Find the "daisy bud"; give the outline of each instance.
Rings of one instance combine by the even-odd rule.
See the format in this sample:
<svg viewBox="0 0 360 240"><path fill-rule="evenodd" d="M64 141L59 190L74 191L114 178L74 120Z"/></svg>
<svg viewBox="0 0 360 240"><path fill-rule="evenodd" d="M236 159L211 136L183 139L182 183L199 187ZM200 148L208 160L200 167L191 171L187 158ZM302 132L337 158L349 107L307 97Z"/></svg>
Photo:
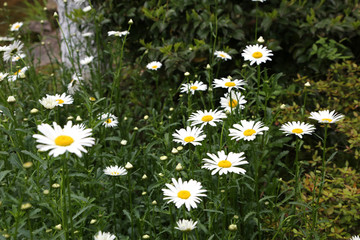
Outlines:
<svg viewBox="0 0 360 240"><path fill-rule="evenodd" d="M32 109L31 109L30 113L33 114L37 113L38 111L38 109L34 108Z"/></svg>
<svg viewBox="0 0 360 240"><path fill-rule="evenodd" d="M142 177L142 180L144 180L148 178L146 174L145 173Z"/></svg>
<svg viewBox="0 0 360 240"><path fill-rule="evenodd" d="M24 168L29 168L33 166L33 163L31 162L25 162L23 165Z"/></svg>
<svg viewBox="0 0 360 240"><path fill-rule="evenodd" d="M88 12L92 9L91 6L88 6L82 9L84 13L85 12Z"/></svg>
<svg viewBox="0 0 360 240"><path fill-rule="evenodd" d="M283 103L280 107L280 109L286 109L286 105L284 104Z"/></svg>
<svg viewBox="0 0 360 240"><path fill-rule="evenodd" d="M169 111L173 111L175 109L171 107L169 110Z"/></svg>
<svg viewBox="0 0 360 240"><path fill-rule="evenodd" d="M62 225L60 224L56 225L54 228L57 230L61 230L62 229Z"/></svg>
<svg viewBox="0 0 360 240"><path fill-rule="evenodd" d="M244 68L248 66L249 65L245 63L241 66Z"/></svg>
<svg viewBox="0 0 360 240"><path fill-rule="evenodd" d="M168 119L172 119L172 116L168 116Z"/></svg>
<svg viewBox="0 0 360 240"><path fill-rule="evenodd" d="M137 131L138 129L138 127L134 127L134 129L132 130Z"/></svg>
<svg viewBox="0 0 360 240"><path fill-rule="evenodd" d="M64 3L67 3L67 0L63 0Z"/></svg>
<svg viewBox="0 0 360 240"><path fill-rule="evenodd" d="M152 200L152 205L157 205L157 201L155 199L153 202Z"/></svg>
<svg viewBox="0 0 360 240"><path fill-rule="evenodd" d="M53 16L56 18L58 17L57 11L56 13L55 11Z"/></svg>
<svg viewBox="0 0 360 240"><path fill-rule="evenodd" d="M230 231L237 231L237 225L233 224L230 224L228 228Z"/></svg>
<svg viewBox="0 0 360 240"><path fill-rule="evenodd" d="M178 150L175 148L173 148L171 152L171 153L176 154L178 153Z"/></svg>
<svg viewBox="0 0 360 240"><path fill-rule="evenodd" d="M163 161L168 159L168 157L166 156L161 156L160 159L161 160Z"/></svg>
<svg viewBox="0 0 360 240"><path fill-rule="evenodd" d="M143 193L142 191L142 196L146 195L148 193L144 191Z"/></svg>
<svg viewBox="0 0 360 240"><path fill-rule="evenodd" d="M7 98L7 102L11 103L16 102L16 100L14 96L10 96Z"/></svg>
<svg viewBox="0 0 360 240"><path fill-rule="evenodd" d="M310 82L307 82L303 85L306 87L310 87L311 86Z"/></svg>
<svg viewBox="0 0 360 240"><path fill-rule="evenodd" d="M150 236L146 234L147 235L143 235L142 238L145 239L150 239Z"/></svg>
<svg viewBox="0 0 360 240"><path fill-rule="evenodd" d="M12 237L8 234L3 234L3 237L8 238Z"/></svg>
<svg viewBox="0 0 360 240"><path fill-rule="evenodd" d="M3 6L6 7L7 7L8 3L7 5L7 2L4 2Z"/></svg>
<svg viewBox="0 0 360 240"><path fill-rule="evenodd" d="M60 186L60 184L56 183L52 184L52 187L55 188L59 188Z"/></svg>
<svg viewBox="0 0 360 240"><path fill-rule="evenodd" d="M76 121L82 121L82 118L79 116L77 116L76 119Z"/></svg>
<svg viewBox="0 0 360 240"><path fill-rule="evenodd" d="M96 98L94 97L89 97L89 100L93 102L94 101L96 101Z"/></svg>
<svg viewBox="0 0 360 240"><path fill-rule="evenodd" d="M133 20L131 18L128 22L129 25L132 25L133 24Z"/></svg>
<svg viewBox="0 0 360 240"><path fill-rule="evenodd" d="M238 215L234 215L233 218L235 219L239 219L239 216Z"/></svg>
<svg viewBox="0 0 360 240"><path fill-rule="evenodd" d="M146 115L144 116L144 120L146 120L150 117L147 115Z"/></svg>
<svg viewBox="0 0 360 240"><path fill-rule="evenodd" d="M33 206L29 203L25 203L21 205L21 210L26 210L32 207Z"/></svg>
<svg viewBox="0 0 360 240"><path fill-rule="evenodd" d="M206 66L206 69L211 69L211 67L208 63Z"/></svg>
<svg viewBox="0 0 360 240"><path fill-rule="evenodd" d="M181 164L182 163L178 163L176 167L177 172L178 171L181 171L183 168Z"/></svg>
<svg viewBox="0 0 360 240"><path fill-rule="evenodd" d="M185 72L184 75L185 76L189 76L191 74L189 72Z"/></svg>
<svg viewBox="0 0 360 240"><path fill-rule="evenodd" d="M126 169L132 169L133 167L133 165L129 162L127 162L125 166Z"/></svg>
<svg viewBox="0 0 360 240"><path fill-rule="evenodd" d="M127 140L123 140L119 143L124 146L127 144Z"/></svg>
<svg viewBox="0 0 360 240"><path fill-rule="evenodd" d="M191 51L193 50L190 46L188 50Z"/></svg>
<svg viewBox="0 0 360 240"><path fill-rule="evenodd" d="M123 120L125 121L129 118L126 117L124 117Z"/></svg>
<svg viewBox="0 0 360 240"><path fill-rule="evenodd" d="M225 190L221 190L221 193L225 193Z"/></svg>
<svg viewBox="0 0 360 240"><path fill-rule="evenodd" d="M75 118L72 116L70 116L66 119L69 120L73 120Z"/></svg>
<svg viewBox="0 0 360 240"><path fill-rule="evenodd" d="M91 219L90 224L93 224L97 222L97 220L95 219Z"/></svg>
<svg viewBox="0 0 360 240"><path fill-rule="evenodd" d="M165 175L162 173L157 174L161 177L163 177Z"/></svg>
<svg viewBox="0 0 360 240"><path fill-rule="evenodd" d="M179 151L183 150L183 146L178 146L177 149Z"/></svg>
<svg viewBox="0 0 360 240"><path fill-rule="evenodd" d="M28 118L23 118L23 122L24 120L25 122L28 121Z"/></svg>
<svg viewBox="0 0 360 240"><path fill-rule="evenodd" d="M47 195L51 192L47 189L46 189L42 191L44 192L42 193L45 195Z"/></svg>
<svg viewBox="0 0 360 240"><path fill-rule="evenodd" d="M233 78L231 76L227 76L227 79L232 80Z"/></svg>
<svg viewBox="0 0 360 240"><path fill-rule="evenodd" d="M53 229L48 229L47 228L46 233L50 233L52 230Z"/></svg>
<svg viewBox="0 0 360 240"><path fill-rule="evenodd" d="M47 11L47 7L44 7L43 10L46 11Z"/></svg>
<svg viewBox="0 0 360 240"><path fill-rule="evenodd" d="M262 43L264 43L264 39L261 35L257 40L257 42Z"/></svg>

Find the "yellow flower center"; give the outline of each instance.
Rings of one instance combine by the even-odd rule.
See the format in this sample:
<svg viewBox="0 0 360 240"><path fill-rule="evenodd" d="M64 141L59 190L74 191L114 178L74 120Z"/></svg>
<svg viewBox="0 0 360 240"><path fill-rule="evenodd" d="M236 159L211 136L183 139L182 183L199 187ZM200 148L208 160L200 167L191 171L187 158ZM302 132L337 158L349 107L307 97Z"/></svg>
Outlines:
<svg viewBox="0 0 360 240"><path fill-rule="evenodd" d="M187 136L189 137L185 137L184 141L187 142L191 142L195 140L195 138L191 136Z"/></svg>
<svg viewBox="0 0 360 240"><path fill-rule="evenodd" d="M225 58L227 57L223 54L219 54L220 57Z"/></svg>
<svg viewBox="0 0 360 240"><path fill-rule="evenodd" d="M20 25L17 25L13 28L17 29L20 28Z"/></svg>
<svg viewBox="0 0 360 240"><path fill-rule="evenodd" d="M159 67L157 65L153 65L152 67L153 69L157 69Z"/></svg>
<svg viewBox="0 0 360 240"><path fill-rule="evenodd" d="M222 168L229 168L233 165L232 164L230 161L226 160L223 160L219 162L218 161L218 166Z"/></svg>
<svg viewBox="0 0 360 240"><path fill-rule="evenodd" d="M188 199L191 195L189 191L186 190L182 190L178 192L177 196L182 199Z"/></svg>
<svg viewBox="0 0 360 240"><path fill-rule="evenodd" d="M254 52L252 55L253 57L257 59L262 57L264 55L260 52Z"/></svg>
<svg viewBox="0 0 360 240"><path fill-rule="evenodd" d="M113 175L119 175L119 172L115 171L114 171L109 174Z"/></svg>
<svg viewBox="0 0 360 240"><path fill-rule="evenodd" d="M227 82L226 81L225 86L230 87L234 87L236 84L233 82Z"/></svg>
<svg viewBox="0 0 360 240"><path fill-rule="evenodd" d="M110 118L106 120L106 124L107 122L108 124L112 122L112 118L111 120Z"/></svg>
<svg viewBox="0 0 360 240"><path fill-rule="evenodd" d="M14 73L14 75L18 75L21 71L21 69L19 70L18 71Z"/></svg>
<svg viewBox="0 0 360 240"><path fill-rule="evenodd" d="M251 136L257 132L253 129L248 129L244 131L244 135L247 136Z"/></svg>
<svg viewBox="0 0 360 240"><path fill-rule="evenodd" d="M193 90L197 90L199 88L196 86L191 86L190 88Z"/></svg>
<svg viewBox="0 0 360 240"><path fill-rule="evenodd" d="M58 104L61 104L65 102L61 99L57 99L56 102L57 100Z"/></svg>
<svg viewBox="0 0 360 240"><path fill-rule="evenodd" d="M234 99L233 99L231 103L230 100L228 104L229 106L229 107L233 108L237 106L238 105L238 101Z"/></svg>
<svg viewBox="0 0 360 240"><path fill-rule="evenodd" d="M75 140L71 137L66 135L62 135L58 136L55 140L55 144L59 146L65 146L63 147L71 145L74 141Z"/></svg>
<svg viewBox="0 0 360 240"><path fill-rule="evenodd" d="M299 134L303 133L303 130L299 128L296 128L292 130L292 133Z"/></svg>
<svg viewBox="0 0 360 240"><path fill-rule="evenodd" d="M213 118L211 115L206 115L204 116L200 119L204 122L208 122L214 119Z"/></svg>
<svg viewBox="0 0 360 240"><path fill-rule="evenodd" d="M324 122L325 121L329 123L333 122L331 121L333 120L328 118L324 118L320 120Z"/></svg>

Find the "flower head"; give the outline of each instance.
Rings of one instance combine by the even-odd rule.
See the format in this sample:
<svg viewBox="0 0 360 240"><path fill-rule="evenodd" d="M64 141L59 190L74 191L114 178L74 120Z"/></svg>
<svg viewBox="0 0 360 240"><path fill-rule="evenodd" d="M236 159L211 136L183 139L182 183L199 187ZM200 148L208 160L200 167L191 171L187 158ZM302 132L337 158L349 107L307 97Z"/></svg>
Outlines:
<svg viewBox="0 0 360 240"><path fill-rule="evenodd" d="M84 125L80 124L74 125L73 126L71 121L68 121L66 125L62 129L55 121L52 128L50 124L42 124L37 126L38 130L43 134L34 134L33 136L38 144L37 147L40 151L46 151L50 150L49 155L56 157L67 152L75 153L77 156L81 157L83 152L87 152L84 146L90 147L95 144L95 138L90 137L92 133L92 129L85 129Z"/></svg>
<svg viewBox="0 0 360 240"><path fill-rule="evenodd" d="M227 117L226 116L224 112L223 114L223 111L213 110L208 111L208 110L203 111L199 110L195 113L192 113L189 119L192 123L191 126L197 125L201 124L201 127L208 124L212 126L216 126L216 122L222 122L222 119Z"/></svg>
<svg viewBox="0 0 360 240"><path fill-rule="evenodd" d="M197 222L197 221L190 220L182 219L183 220L178 220L177 222L177 226L174 228L177 229L183 232L189 232L196 228Z"/></svg>
<svg viewBox="0 0 360 240"><path fill-rule="evenodd" d="M234 88L237 89L245 89L241 86L245 85L245 84L244 80L239 80L237 79L233 80L229 78L223 78L219 79L214 79L214 85L213 83L214 88L227 88L229 92Z"/></svg>
<svg viewBox="0 0 360 240"><path fill-rule="evenodd" d="M288 122L282 125L280 129L281 130L287 135L294 134L300 138L305 134L309 134L310 135L314 132L315 128L313 125L306 123L298 121L299 122L292 121L294 122Z"/></svg>
<svg viewBox="0 0 360 240"><path fill-rule="evenodd" d="M348 240L360 240L360 239L359 235L355 235L357 236L353 236Z"/></svg>
<svg viewBox="0 0 360 240"><path fill-rule="evenodd" d="M106 128L111 127L116 127L118 124L118 118L114 115L110 113L105 113L100 116L100 120L104 121L103 122L103 124Z"/></svg>
<svg viewBox="0 0 360 240"><path fill-rule="evenodd" d="M226 93L223 98L222 96L220 99L220 103L222 108L224 108L224 111L228 111L231 112L236 110L239 111L245 108L244 105L247 101L246 101L244 96L239 92L232 92L230 93Z"/></svg>
<svg viewBox="0 0 360 240"><path fill-rule="evenodd" d="M153 61L153 62L148 63L146 67L148 68L146 69L153 70L159 70L157 69L161 68L162 64L161 63L157 61Z"/></svg>
<svg viewBox="0 0 360 240"><path fill-rule="evenodd" d="M94 57L92 56L88 56L84 58L85 59L80 60L80 64L83 65L87 65L93 61Z"/></svg>
<svg viewBox="0 0 360 240"><path fill-rule="evenodd" d="M240 124L234 124L232 129L231 127L229 130L230 132L229 136L232 136L231 140L232 139L240 140L241 139L248 141L253 141L256 137L256 135L262 135L264 131L266 131L270 129L264 125L263 127L263 123L259 121L258 122L252 121L242 120L241 119Z"/></svg>
<svg viewBox="0 0 360 240"><path fill-rule="evenodd" d="M56 105L61 107L65 104L72 104L73 102L73 97L70 95L66 95L66 93L62 93L60 96L60 94L56 94L53 96L56 102Z"/></svg>
<svg viewBox="0 0 360 240"><path fill-rule="evenodd" d="M218 58L225 60L225 61L233 59L232 58L228 53L221 51L215 51L214 55Z"/></svg>
<svg viewBox="0 0 360 240"><path fill-rule="evenodd" d="M115 36L120 37L125 36L129 34L129 31L109 31L108 34L108 36Z"/></svg>
<svg viewBox="0 0 360 240"><path fill-rule="evenodd" d="M47 97L44 97L40 100L39 101L41 104L42 105L47 109L53 109L56 105L57 107L57 102L55 98L53 97L55 96L47 95L45 96Z"/></svg>
<svg viewBox="0 0 360 240"><path fill-rule="evenodd" d="M17 61L26 57L26 54L22 53L18 55L12 57L12 61L14 62L18 62Z"/></svg>
<svg viewBox="0 0 360 240"><path fill-rule="evenodd" d="M20 69L8 77L8 81L12 81L11 82L15 81L19 78L25 78L25 74L29 67L24 67Z"/></svg>
<svg viewBox="0 0 360 240"><path fill-rule="evenodd" d="M112 233L107 232L109 233L99 231L94 237L94 240L113 240L117 237L116 236L111 234Z"/></svg>
<svg viewBox="0 0 360 240"><path fill-rule="evenodd" d="M198 81L193 82L195 83L186 83L181 85L180 91L183 93L187 93L191 92L191 93L193 96L196 91L206 91L207 89L207 85L202 82Z"/></svg>
<svg viewBox="0 0 360 240"><path fill-rule="evenodd" d="M8 74L9 73L6 73L0 72L0 82L7 78Z"/></svg>
<svg viewBox="0 0 360 240"><path fill-rule="evenodd" d="M83 79L80 75L74 74L73 74L71 82L69 83L67 87L68 89L68 93L72 95L81 88L80 87L80 86Z"/></svg>
<svg viewBox="0 0 360 240"><path fill-rule="evenodd" d="M11 59L15 56L18 56L22 54L23 54L22 49L24 46L24 44L20 41L16 40L11 44L7 46L6 47L5 52L4 50L3 60L6 61L13 60Z"/></svg>
<svg viewBox="0 0 360 240"><path fill-rule="evenodd" d="M272 51L267 49L266 46L261 46L263 45L255 44L257 45L252 45L246 46L245 50L243 51L242 56L243 56L245 61L249 60L250 62L251 60L250 65L252 65L256 62L257 65L264 63L268 60L271 61L271 58L268 56L273 56Z"/></svg>
<svg viewBox="0 0 360 240"><path fill-rule="evenodd" d="M231 153L227 154L226 155L224 151L219 151L216 156L216 154L207 153L207 155L211 158L205 158L202 160L206 163L201 167L212 171L212 175L219 173L219 175L226 174L232 172L236 173L237 174L241 174L239 173L245 174L246 170L242 168L238 167L239 166L244 164L248 164L248 163L243 156L245 154L242 152L238 153L234 153L230 152Z"/></svg>
<svg viewBox="0 0 360 240"><path fill-rule="evenodd" d="M191 179L191 180L183 182L181 178L177 180L172 177L172 184L166 184L167 189L162 189L165 196L163 200L168 200L168 203L173 202L178 209L184 204L188 211L192 208L197 208L197 204L202 200L198 197L207 196L203 193L207 191L202 188L201 183Z"/></svg>
<svg viewBox="0 0 360 240"><path fill-rule="evenodd" d="M200 142L204 140L206 136L203 132L201 128L195 127L192 128L188 126L185 130L184 128L176 131L176 133L173 133L172 136L174 137L173 141L176 142L178 142L184 145L188 144L189 143L193 144L194 146L198 145L202 145L201 144Z"/></svg>
<svg viewBox="0 0 360 240"><path fill-rule="evenodd" d="M11 31L19 31L19 30L23 24L23 22L17 22L13 24L12 23L10 30Z"/></svg>
<svg viewBox="0 0 360 240"><path fill-rule="evenodd" d="M104 174L111 176L118 176L125 175L127 174L127 170L126 169L122 167L118 167L116 164L115 166L105 167L107 168L103 170L104 172Z"/></svg>
<svg viewBox="0 0 360 240"><path fill-rule="evenodd" d="M310 115L312 115L308 118L316 120L320 123L334 123L344 118L344 115L336 113L335 110L331 111L331 112L328 110L322 110L324 111L315 112L311 112Z"/></svg>

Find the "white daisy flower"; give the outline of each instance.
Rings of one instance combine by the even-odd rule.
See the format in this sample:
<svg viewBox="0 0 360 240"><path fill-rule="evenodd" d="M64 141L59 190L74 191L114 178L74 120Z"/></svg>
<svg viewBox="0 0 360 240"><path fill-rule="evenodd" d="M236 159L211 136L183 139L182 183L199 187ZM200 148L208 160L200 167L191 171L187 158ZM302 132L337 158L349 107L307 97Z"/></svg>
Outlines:
<svg viewBox="0 0 360 240"><path fill-rule="evenodd" d="M242 121L241 119L240 124L235 124L234 123L233 128L229 128L230 134L228 135L233 137L230 139L240 140L242 139L248 141L253 141L256 137L256 135L262 135L264 131L266 131L270 129L264 125L263 127L263 123L259 121L259 122L243 120Z"/></svg>
<svg viewBox="0 0 360 240"><path fill-rule="evenodd" d="M115 36L120 37L125 36L129 34L129 31L125 30L127 31L108 31L108 36Z"/></svg>
<svg viewBox="0 0 360 240"><path fill-rule="evenodd" d="M331 111L331 112L328 110L322 110L324 111L315 112L311 112L310 115L312 115L308 118L316 120L320 123L334 123L344 118L344 115L336 113L335 110Z"/></svg>
<svg viewBox="0 0 360 240"><path fill-rule="evenodd" d="M14 41L14 38L12 37L0 37L0 41Z"/></svg>
<svg viewBox="0 0 360 240"><path fill-rule="evenodd" d="M116 127L118 124L118 118L114 115L110 113L105 113L100 116L100 120L104 121L103 122L103 124L106 128L111 127Z"/></svg>
<svg viewBox="0 0 360 240"><path fill-rule="evenodd" d="M192 122L191 126L193 126L201 124L201 128L202 127L205 125L209 124L212 126L216 126L216 122L222 122L222 118L226 118L226 114L223 111L213 110L208 111L208 110L203 111L199 110L195 113L192 113L192 114L188 120Z"/></svg>
<svg viewBox="0 0 360 240"><path fill-rule="evenodd" d="M25 74L29 67L22 67L24 68L20 69L10 76L8 77L8 81L12 82L17 80L19 78L25 78Z"/></svg>
<svg viewBox="0 0 360 240"><path fill-rule="evenodd" d="M299 122L291 121L293 122L288 122L282 125L280 129L281 130L287 135L294 134L300 138L305 134L309 134L310 135L314 132L315 128L313 125L306 123L298 121Z"/></svg>
<svg viewBox="0 0 360 240"><path fill-rule="evenodd" d="M182 219L183 220L178 220L177 222L177 226L174 228L177 229L183 232L189 232L196 228L197 222L197 221L190 220Z"/></svg>
<svg viewBox="0 0 360 240"><path fill-rule="evenodd" d="M223 51L215 51L214 55L218 58L225 60L225 61L230 60L233 58L227 53Z"/></svg>
<svg viewBox="0 0 360 240"><path fill-rule="evenodd" d="M7 79L8 73L6 73L0 72L0 82L4 80L6 77Z"/></svg>
<svg viewBox="0 0 360 240"><path fill-rule="evenodd" d="M69 83L67 87L68 89L68 93L72 95L77 91L80 89L81 82L83 79L80 75L74 74L73 74L71 82Z"/></svg>
<svg viewBox="0 0 360 240"><path fill-rule="evenodd" d="M256 62L257 65L264 63L268 60L271 61L271 58L268 56L273 56L272 51L267 49L266 46L262 46L262 45L257 44L255 45L250 45L245 47L247 48L243 51L242 56L243 56L245 61L249 60L250 62L251 60L250 65L252 65Z"/></svg>
<svg viewBox="0 0 360 240"><path fill-rule="evenodd" d="M57 107L57 102L55 98L53 97L55 96L47 95L45 96L47 97L44 97L40 100L39 101L41 104L42 105L47 109L53 109L56 105Z"/></svg>
<svg viewBox="0 0 360 240"><path fill-rule="evenodd" d="M125 175L127 174L127 170L126 169L122 167L118 167L116 164L115 166L105 167L107 168L103 170L104 172L104 174L111 176L118 176Z"/></svg>
<svg viewBox="0 0 360 240"><path fill-rule="evenodd" d="M26 54L22 53L18 55L12 57L12 61L15 62L26 57Z"/></svg>
<svg viewBox="0 0 360 240"><path fill-rule="evenodd" d="M195 92L196 91L206 91L207 89L207 84L206 86L203 82L197 81L193 82L195 83L186 83L181 85L180 92L185 93L189 93L190 91L193 96Z"/></svg>
<svg viewBox="0 0 360 240"><path fill-rule="evenodd" d="M176 142L180 143L184 145L185 145L189 143L193 144L194 146L198 145L202 145L201 144L200 142L204 140L206 136L207 135L203 134L202 128L194 127L192 128L188 126L185 130L184 128L176 131L176 133L173 133L172 136L174 137L173 141Z"/></svg>
<svg viewBox="0 0 360 240"><path fill-rule="evenodd" d="M19 30L23 24L23 22L17 22L13 24L12 23L10 30L11 31L19 31Z"/></svg>
<svg viewBox="0 0 360 240"><path fill-rule="evenodd" d="M224 108L224 111L228 111L230 112L236 110L240 111L240 110L245 108L244 104L248 101L245 100L245 97L239 92L232 92L230 93L226 93L223 98L222 96L220 99L220 103L222 108ZM231 99L230 97L231 95Z"/></svg>
<svg viewBox="0 0 360 240"><path fill-rule="evenodd" d="M237 174L245 174L246 170L242 168L238 167L239 166L244 164L248 164L248 162L244 160L246 158L242 156L245 154L242 152L238 153L234 153L230 152L227 156L224 151L219 151L216 156L216 154L207 153L207 154L210 158L211 159L205 158L202 160L205 161L205 165L201 167L212 171L212 176L219 172L219 175L225 174L233 172Z"/></svg>
<svg viewBox="0 0 360 240"><path fill-rule="evenodd" d="M88 12L93 8L90 6L88 6L84 8L81 10L84 12Z"/></svg>
<svg viewBox="0 0 360 240"><path fill-rule="evenodd" d="M25 45L21 42L17 40L11 44L7 46L4 52L3 59L4 61L8 61L10 60L15 56L21 55L23 52L22 53L22 49L24 46Z"/></svg>
<svg viewBox="0 0 360 240"><path fill-rule="evenodd" d="M107 232L109 233L99 231L94 237L94 240L113 240L117 237L116 236L111 234L112 233Z"/></svg>
<svg viewBox="0 0 360 240"><path fill-rule="evenodd" d="M172 184L166 184L167 189L162 189L165 196L163 200L168 200L168 203L173 202L178 209L184 204L189 212L192 208L197 208L197 204L202 200L198 197L207 196L203 193L207 191L202 188L201 183L191 179L191 180L183 182L181 178L178 179L172 178Z"/></svg>
<svg viewBox="0 0 360 240"><path fill-rule="evenodd" d="M56 157L67 152L75 153L78 157L82 157L82 152L87 152L84 146L90 147L95 144L95 138L90 137L92 133L92 129L85 129L83 124L72 125L72 121L68 121L66 125L62 129L55 121L52 128L49 124L44 124L38 125L38 130L44 135L38 134L34 134L33 136L39 144L38 143L37 147L39 151L46 151L50 150L49 155Z"/></svg>
<svg viewBox="0 0 360 240"><path fill-rule="evenodd" d="M229 92L234 88L236 89L240 89L244 90L244 88L240 86L246 85L245 84L244 80L239 80L237 79L233 80L229 78L222 78L220 79L214 79L214 85L213 83L214 88L227 88Z"/></svg>
<svg viewBox="0 0 360 240"><path fill-rule="evenodd" d="M61 95L57 94L54 95L56 96L53 96L56 102L57 102L57 106L60 106L61 107L65 104L72 104L73 102L73 97L70 95L66 95L66 93L62 93Z"/></svg>
<svg viewBox="0 0 360 240"><path fill-rule="evenodd" d="M360 239L359 235L355 235L357 236L353 236L348 240L360 240Z"/></svg>
<svg viewBox="0 0 360 240"><path fill-rule="evenodd" d="M84 58L85 59L80 60L80 64L83 65L87 65L93 61L94 57L92 56L88 56Z"/></svg>
<svg viewBox="0 0 360 240"><path fill-rule="evenodd" d="M152 61L154 62L149 62L151 63L147 64L146 68L148 68L150 70L156 70L160 68L161 68L162 65L163 64L157 61Z"/></svg>
<svg viewBox="0 0 360 240"><path fill-rule="evenodd" d="M82 37L90 37L94 35L94 33L92 32L84 32L86 33L82 33Z"/></svg>

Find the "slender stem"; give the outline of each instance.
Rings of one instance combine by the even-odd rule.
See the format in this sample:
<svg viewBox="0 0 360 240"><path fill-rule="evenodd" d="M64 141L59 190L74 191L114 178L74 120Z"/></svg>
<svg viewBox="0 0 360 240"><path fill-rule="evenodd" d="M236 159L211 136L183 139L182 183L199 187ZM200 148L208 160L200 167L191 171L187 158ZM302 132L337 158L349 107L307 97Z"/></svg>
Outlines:
<svg viewBox="0 0 360 240"><path fill-rule="evenodd" d="M298 137L296 140L296 148L295 165L295 197L295 201L298 201L299 199L299 190L300 172L300 164L298 159L299 157L300 144L300 140Z"/></svg>
<svg viewBox="0 0 360 240"><path fill-rule="evenodd" d="M64 154L62 158L62 163L61 180L61 189L60 194L61 194L60 198L62 203L61 209L62 215L62 225L64 229L65 233L65 239L68 240L69 238L68 226L67 213L66 193L66 179L67 175L66 168L67 170L66 163L66 159Z"/></svg>
<svg viewBox="0 0 360 240"><path fill-rule="evenodd" d="M113 197L112 202L113 200L112 207L112 211L115 215L116 217L115 205L116 207L115 203L116 191L116 177L113 177ZM114 232L117 233L117 223L116 219L117 219L115 216L114 221Z"/></svg>

